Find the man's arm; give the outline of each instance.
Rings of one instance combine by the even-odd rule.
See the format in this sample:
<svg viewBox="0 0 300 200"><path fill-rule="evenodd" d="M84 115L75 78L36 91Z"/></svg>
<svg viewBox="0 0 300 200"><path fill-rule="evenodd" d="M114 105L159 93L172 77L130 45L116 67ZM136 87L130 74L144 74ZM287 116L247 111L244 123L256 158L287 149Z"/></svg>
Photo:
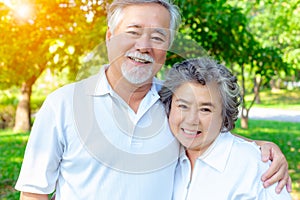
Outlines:
<svg viewBox="0 0 300 200"><path fill-rule="evenodd" d="M276 187L276 193L280 193L285 186L288 192L292 192L292 184L291 179L288 172L288 163L284 155L280 149L275 143L266 141L254 140L249 139L241 136L240 135L236 135L236 136L246 140L246 141L253 142L253 141L259 146L260 146L262 156L262 160L263 162L267 162L268 160L272 161L271 165L267 171L263 174L261 178L264 183L264 187L267 187L277 182L279 183Z"/></svg>
<svg viewBox="0 0 300 200"><path fill-rule="evenodd" d="M276 187L276 193L280 193L282 189L286 186L287 191L290 192L292 191L292 186L291 177L289 176L288 169L288 163L284 155L281 151L280 149L275 143L263 141L255 141L256 144L260 146L262 154L262 161L267 163L268 159L272 161L270 168L264 173L262 177L262 181L264 182L264 187L267 187L277 182L279 183Z"/></svg>
<svg viewBox="0 0 300 200"><path fill-rule="evenodd" d="M25 192L21 192L20 196L20 200L48 200L48 195L46 194L38 194Z"/></svg>

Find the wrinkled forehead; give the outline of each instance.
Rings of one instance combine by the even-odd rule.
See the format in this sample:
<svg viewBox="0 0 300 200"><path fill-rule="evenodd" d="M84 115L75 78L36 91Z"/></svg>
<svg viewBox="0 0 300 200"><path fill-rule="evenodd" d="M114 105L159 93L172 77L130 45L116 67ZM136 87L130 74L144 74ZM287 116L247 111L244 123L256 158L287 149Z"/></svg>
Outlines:
<svg viewBox="0 0 300 200"><path fill-rule="evenodd" d="M137 24L143 27L155 28L170 29L170 20L171 20L169 11L164 7L159 4L150 3L152 4L147 4L129 5L123 8L120 14L119 19L119 25L126 24L124 25Z"/></svg>

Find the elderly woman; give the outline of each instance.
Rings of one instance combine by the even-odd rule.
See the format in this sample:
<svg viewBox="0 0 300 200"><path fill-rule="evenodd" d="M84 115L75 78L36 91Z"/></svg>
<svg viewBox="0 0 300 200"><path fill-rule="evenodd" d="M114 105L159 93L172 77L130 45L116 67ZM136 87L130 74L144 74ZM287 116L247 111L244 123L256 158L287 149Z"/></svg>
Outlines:
<svg viewBox="0 0 300 200"><path fill-rule="evenodd" d="M201 58L197 59L191 59L175 65L169 72L163 87L160 93L161 99L165 106L169 121L170 127L174 135L182 145L182 151L176 171L173 199L216 199L221 200L256 199L262 200L266 199L279 200L291 199L290 195L285 188L279 195L275 193L275 184L268 188L264 188L261 179L261 175L269 168L269 163L265 163L261 161L261 154L259 148L255 143L246 141L231 134L230 131L234 128L234 124L238 117L238 107L241 102L241 98L237 78L224 66L209 58Z"/></svg>

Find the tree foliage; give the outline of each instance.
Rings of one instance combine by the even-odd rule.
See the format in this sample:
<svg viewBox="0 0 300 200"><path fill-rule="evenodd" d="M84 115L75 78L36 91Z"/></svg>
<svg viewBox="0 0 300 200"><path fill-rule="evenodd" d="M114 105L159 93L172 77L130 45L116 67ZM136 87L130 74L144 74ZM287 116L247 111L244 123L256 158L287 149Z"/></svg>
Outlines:
<svg viewBox="0 0 300 200"><path fill-rule="evenodd" d="M181 37L187 37L197 42L199 46L206 50L208 54L217 58L218 59L229 63L236 62L240 59L244 61L248 60L248 55L245 54L249 47L253 39L251 35L246 28L247 26L247 19L244 14L241 13L240 8L230 6L224 0L210 1L183 0L181 1L176 1L182 12L183 19L183 23L180 29Z"/></svg>
<svg viewBox="0 0 300 200"><path fill-rule="evenodd" d="M38 77L45 68L49 68L61 70L65 67L69 67L73 71L77 69L79 64L79 56L83 54L89 49L91 49L104 39L105 23L105 11L100 5L82 1L65 3L67 1L55 1L37 0L26 4L31 10L28 16L21 17L17 9L22 9L20 8L0 3L1 13L0 27L2 31L0 33L0 42L1 46L0 57L1 72L0 83L0 87L3 89L12 85L20 85L34 76Z"/></svg>
<svg viewBox="0 0 300 200"><path fill-rule="evenodd" d="M68 67L71 75L75 76L80 64L80 57L93 48L98 43L104 41L105 25L105 9L102 1L68 1L58 0L54 1L40 0L22 2L18 1L6 1L0 2L0 10L1 14L0 23L0 43L1 47L0 54L0 65L1 69L0 82L0 88L3 89L16 85L21 87L21 93L17 110L15 128L25 131L30 129L30 99L32 86L43 71L47 68L54 70L61 70Z"/></svg>
<svg viewBox="0 0 300 200"><path fill-rule="evenodd" d="M274 49L276 52L287 65L282 67L277 72L276 77L286 78L292 76L295 80L299 80L300 63L299 65L300 57L300 50L299 46L300 40L300 26L299 22L300 16L300 0L294 0L287 1L283 0L279 1L273 0L265 0L251 1L241 0L243 1L230 0L230 4L241 8L249 20L249 28L253 34L256 41L258 41L262 48L269 49Z"/></svg>

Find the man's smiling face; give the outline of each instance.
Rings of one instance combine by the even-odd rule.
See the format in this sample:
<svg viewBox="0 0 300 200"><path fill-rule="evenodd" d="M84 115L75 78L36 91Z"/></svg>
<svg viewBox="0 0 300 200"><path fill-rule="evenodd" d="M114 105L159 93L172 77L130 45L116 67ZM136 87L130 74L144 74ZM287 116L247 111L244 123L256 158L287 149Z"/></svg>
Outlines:
<svg viewBox="0 0 300 200"><path fill-rule="evenodd" d="M112 33L109 29L106 38L108 55L110 66L114 72L114 79L125 77L127 81L133 84L140 84L150 80L160 70L166 59L166 52L170 43L170 32L169 28L170 24L170 14L168 10L161 5L153 3L144 4L132 5L126 7L122 10L119 23Z"/></svg>

